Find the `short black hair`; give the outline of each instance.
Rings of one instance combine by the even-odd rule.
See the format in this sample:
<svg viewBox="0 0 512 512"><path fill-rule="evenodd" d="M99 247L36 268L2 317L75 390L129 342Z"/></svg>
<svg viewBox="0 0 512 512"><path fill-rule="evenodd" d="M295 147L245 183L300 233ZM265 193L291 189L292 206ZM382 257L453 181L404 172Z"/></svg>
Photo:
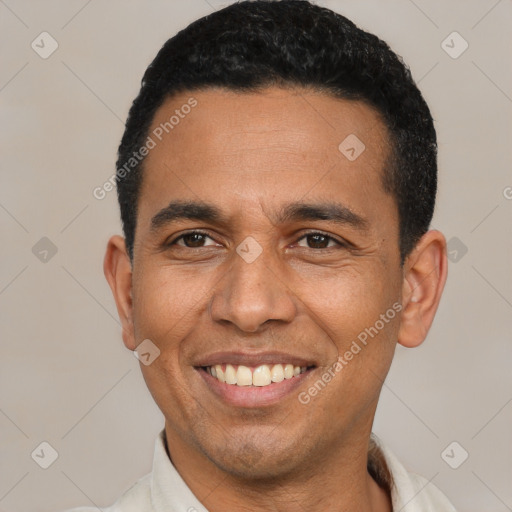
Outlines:
<svg viewBox="0 0 512 512"><path fill-rule="evenodd" d="M365 102L379 113L389 133L391 151L382 176L384 189L395 197L399 216L399 247L402 264L417 242L428 229L433 215L437 185L437 151L436 134L429 108L402 59L393 52L386 43L374 35L360 29L344 16L304 0L258 0L237 2L192 23L165 43L144 74L139 94L132 104L118 152L116 181L122 221L128 254L133 264L133 250L137 220L137 208L142 178L144 159L137 160L128 173L126 164L144 144L156 112L166 99L180 92L219 87L240 92L256 92L271 86L304 87L324 92L338 98Z"/></svg>

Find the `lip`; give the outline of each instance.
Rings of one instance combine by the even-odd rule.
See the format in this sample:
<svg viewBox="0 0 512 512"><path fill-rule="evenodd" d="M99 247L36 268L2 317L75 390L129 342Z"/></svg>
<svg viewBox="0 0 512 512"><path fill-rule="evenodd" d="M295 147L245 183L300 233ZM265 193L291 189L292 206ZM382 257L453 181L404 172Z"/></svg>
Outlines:
<svg viewBox="0 0 512 512"><path fill-rule="evenodd" d="M225 351L210 354L203 357L194 364L195 367L201 367L212 366L219 364L243 365L250 368L254 368L264 364L272 365L273 364L291 364L302 367L318 366L317 362L284 352L229 352Z"/></svg>
<svg viewBox="0 0 512 512"><path fill-rule="evenodd" d="M280 402L296 391L316 368L310 368L300 375L282 381L278 383L273 383L267 386L240 386L223 383L211 375L203 367L197 368L196 366L196 370L209 390L225 403L232 406L247 408L254 408L270 406ZM267 364L262 362L260 358L260 364Z"/></svg>

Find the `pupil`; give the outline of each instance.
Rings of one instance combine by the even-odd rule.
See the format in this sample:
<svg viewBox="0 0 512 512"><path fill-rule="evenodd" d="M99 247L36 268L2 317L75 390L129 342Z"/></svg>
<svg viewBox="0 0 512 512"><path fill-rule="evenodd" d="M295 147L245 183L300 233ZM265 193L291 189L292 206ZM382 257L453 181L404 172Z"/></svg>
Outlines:
<svg viewBox="0 0 512 512"><path fill-rule="evenodd" d="M187 235L187 239L186 240L192 243L187 243L188 246L192 245L193 247L200 246L202 241L203 236L202 234L194 233L196 234L191 234Z"/></svg>
<svg viewBox="0 0 512 512"><path fill-rule="evenodd" d="M311 244L310 242L310 247L311 245L315 248L318 248L319 244L321 247L325 241L326 237L323 235L310 235L310 240L313 239L317 239ZM319 239L323 239L321 240L319 242Z"/></svg>

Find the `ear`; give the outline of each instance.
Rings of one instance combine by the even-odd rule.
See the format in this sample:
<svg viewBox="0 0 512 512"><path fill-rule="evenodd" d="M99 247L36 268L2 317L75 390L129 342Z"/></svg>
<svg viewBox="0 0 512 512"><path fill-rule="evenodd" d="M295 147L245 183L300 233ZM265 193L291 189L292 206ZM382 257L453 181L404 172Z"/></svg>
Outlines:
<svg viewBox="0 0 512 512"><path fill-rule="evenodd" d="M415 248L407 258L404 264L404 273L402 291L402 303L403 309L398 337L398 343L409 348L419 346L424 340L431 326L441 298L447 276L447 267L446 240L441 232L434 230L430 230L420 239Z"/></svg>
<svg viewBox="0 0 512 512"><path fill-rule="evenodd" d="M128 349L132 350L136 349L133 320L132 295L132 269L130 260L126 250L125 239L120 236L116 235L111 237L108 243L104 259L103 267L105 276L111 288L116 304L119 317L121 321L123 342Z"/></svg>

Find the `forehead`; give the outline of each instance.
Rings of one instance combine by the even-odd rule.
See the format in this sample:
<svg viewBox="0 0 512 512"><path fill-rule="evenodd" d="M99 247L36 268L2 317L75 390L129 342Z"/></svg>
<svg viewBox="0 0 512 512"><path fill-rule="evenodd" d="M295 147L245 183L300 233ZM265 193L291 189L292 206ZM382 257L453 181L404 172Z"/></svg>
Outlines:
<svg viewBox="0 0 512 512"><path fill-rule="evenodd" d="M370 106L360 101L339 99L327 94L299 88L294 89L271 87L257 92L239 92L218 88L214 88L179 94L167 99L155 114L149 133L161 131L157 142L174 143L173 152L179 154L182 150L189 151L191 142L197 153L206 153L210 150L228 152L251 149L265 149L272 151L274 145L291 149L296 153L313 154L319 151L326 151L337 157L338 145L348 135L357 135L368 143L369 156L381 155L388 142L386 130L378 113ZM198 103L192 109L188 105L194 101ZM279 137L269 139L269 133L273 133Z"/></svg>
<svg viewBox="0 0 512 512"><path fill-rule="evenodd" d="M303 89L268 88L259 92L236 92L223 89L211 89L180 93L167 100L157 111L148 134L155 144L144 161L144 174L139 200L140 215L145 216L173 199L212 200L227 202L250 209L253 201L265 197L265 201L296 200L307 195L335 196L354 210L373 209L377 215L375 199L386 204L390 199L382 189L382 174L389 151L387 131L378 113L362 102L343 100L321 93Z"/></svg>

